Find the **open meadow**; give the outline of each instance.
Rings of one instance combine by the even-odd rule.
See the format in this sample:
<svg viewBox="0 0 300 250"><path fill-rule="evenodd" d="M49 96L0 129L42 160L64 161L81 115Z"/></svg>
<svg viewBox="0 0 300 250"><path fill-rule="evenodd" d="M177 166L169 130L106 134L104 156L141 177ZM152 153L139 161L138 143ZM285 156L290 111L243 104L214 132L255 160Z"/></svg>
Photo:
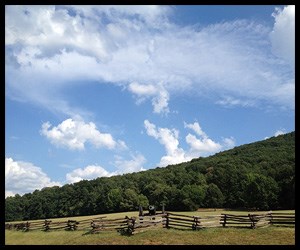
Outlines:
<svg viewBox="0 0 300 250"><path fill-rule="evenodd" d="M295 226L279 226L271 225L267 227L254 229L244 228L233 228L235 227L224 228L220 227L216 228L207 228L195 231L191 230L166 229L159 225L151 227L140 229L136 234L129 236L122 235L115 230L109 231L104 231L94 234L87 234L88 229L84 230L67 231L63 230L55 230L46 232L39 230L34 230L26 232L13 230L5 230L5 244L8 245L295 245ZM209 216L218 215L222 213L244 215L250 213L246 211L227 211L219 209L215 210L211 210L205 209L192 212L176 212L177 214L199 216ZM126 212L122 213L105 214L106 218L113 219L127 216L130 217L138 217L138 212ZM71 217L66 219L80 220L93 219L101 215L91 215L93 216ZM65 221L66 218L50 219L53 221ZM280 211L283 212L292 212L290 211Z"/></svg>

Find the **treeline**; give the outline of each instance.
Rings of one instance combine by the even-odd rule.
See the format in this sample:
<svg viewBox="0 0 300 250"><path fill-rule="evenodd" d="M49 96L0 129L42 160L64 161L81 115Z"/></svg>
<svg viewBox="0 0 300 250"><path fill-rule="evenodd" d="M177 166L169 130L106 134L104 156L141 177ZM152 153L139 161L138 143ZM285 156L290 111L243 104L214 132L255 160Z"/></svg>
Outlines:
<svg viewBox="0 0 300 250"><path fill-rule="evenodd" d="M65 185L61 187L48 187L21 196L9 197L5 199L5 221L40 219L46 218L65 217L137 210L140 204L146 209L150 203L160 207L164 204L166 209L175 211L194 210L200 207L213 207L240 208L265 210L274 209L295 209L295 131L265 140L237 147L227 151L221 152L209 157L193 159L192 161L162 168L151 169L146 171L110 177L103 177L88 181L84 180L77 183Z"/></svg>

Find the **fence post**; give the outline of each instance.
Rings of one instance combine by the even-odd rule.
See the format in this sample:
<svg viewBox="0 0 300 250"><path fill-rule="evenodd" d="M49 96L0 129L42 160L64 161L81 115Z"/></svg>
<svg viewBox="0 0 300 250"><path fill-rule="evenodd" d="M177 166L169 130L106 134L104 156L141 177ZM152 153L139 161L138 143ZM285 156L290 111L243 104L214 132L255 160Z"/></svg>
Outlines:
<svg viewBox="0 0 300 250"><path fill-rule="evenodd" d="M30 223L27 221L25 228L25 231L28 231L30 226Z"/></svg>
<svg viewBox="0 0 300 250"><path fill-rule="evenodd" d="M251 222L251 228L254 229L256 228L255 225L254 215L248 214L248 216Z"/></svg>
<svg viewBox="0 0 300 250"><path fill-rule="evenodd" d="M131 217L132 223L132 231L134 231L135 227L136 218L135 217Z"/></svg>
<svg viewBox="0 0 300 250"><path fill-rule="evenodd" d="M192 229L194 230L197 230L198 222L198 218L196 217L194 217L194 221L192 225Z"/></svg>
<svg viewBox="0 0 300 250"><path fill-rule="evenodd" d="M143 216L143 209L141 205L139 207L139 216Z"/></svg>
<svg viewBox="0 0 300 250"><path fill-rule="evenodd" d="M51 220L49 221L46 219L44 222L45 231L48 231L50 228L50 226L49 226L51 222Z"/></svg>
<svg viewBox="0 0 300 250"><path fill-rule="evenodd" d="M223 227L227 226L226 225L226 217L227 217L225 213L224 216Z"/></svg>
<svg viewBox="0 0 300 250"><path fill-rule="evenodd" d="M273 222L273 218L272 211L270 211L269 215L270 213L270 223L272 226Z"/></svg>
<svg viewBox="0 0 300 250"><path fill-rule="evenodd" d="M96 225L94 220L92 220L91 223L91 228L92 226L91 233L94 233L96 229Z"/></svg>
<svg viewBox="0 0 300 250"><path fill-rule="evenodd" d="M169 228L169 213L167 213L166 218L166 228Z"/></svg>
<svg viewBox="0 0 300 250"><path fill-rule="evenodd" d="M200 228L201 224L200 217L197 217L196 220L196 225L197 229L196 227L197 230L199 226Z"/></svg>

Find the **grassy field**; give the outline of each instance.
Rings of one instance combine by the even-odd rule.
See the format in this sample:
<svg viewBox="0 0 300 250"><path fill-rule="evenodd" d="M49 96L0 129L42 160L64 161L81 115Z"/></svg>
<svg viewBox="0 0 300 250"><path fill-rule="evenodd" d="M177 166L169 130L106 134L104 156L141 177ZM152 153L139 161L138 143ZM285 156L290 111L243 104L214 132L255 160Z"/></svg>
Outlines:
<svg viewBox="0 0 300 250"><path fill-rule="evenodd" d="M26 232L11 230L5 230L5 244L8 245L295 245L295 227L285 227L271 226L264 228L253 229L231 228L212 228L195 231L170 229L166 229L158 226L146 229L143 229L136 234L129 236L123 236L115 231L104 231L97 234L90 234L84 235L85 231L52 231L48 232L38 231L32 231ZM236 214L247 214L250 212L244 211L240 211L210 210L206 209L193 212L175 212L181 214L200 216L215 215L223 213ZM126 212L124 213L106 214L107 218L121 218L127 216L138 216L138 212ZM101 215L96 215L92 216L78 217L67 218L76 220L91 219ZM58 219L52 219L52 221L66 221L65 217ZM280 211L283 212L295 212L293 211Z"/></svg>

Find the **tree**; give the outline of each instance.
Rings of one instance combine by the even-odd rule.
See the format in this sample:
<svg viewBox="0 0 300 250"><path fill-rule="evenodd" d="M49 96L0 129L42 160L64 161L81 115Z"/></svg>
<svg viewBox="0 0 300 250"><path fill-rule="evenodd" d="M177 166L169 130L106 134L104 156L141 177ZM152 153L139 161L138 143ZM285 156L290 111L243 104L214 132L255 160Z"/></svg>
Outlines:
<svg viewBox="0 0 300 250"><path fill-rule="evenodd" d="M123 194L123 199L121 203L120 202L120 207L121 211L130 211L137 210L139 207L139 197L135 190L129 188L125 190Z"/></svg>
<svg viewBox="0 0 300 250"><path fill-rule="evenodd" d="M217 185L213 183L210 183L207 188L205 197L205 201L206 207L214 207L212 208L222 207L224 202L224 197L221 191Z"/></svg>
<svg viewBox="0 0 300 250"><path fill-rule="evenodd" d="M7 197L5 200L5 219L6 221L23 220L24 214L24 209L21 196L18 194L16 194L15 197Z"/></svg>
<svg viewBox="0 0 300 250"><path fill-rule="evenodd" d="M278 185L272 177L269 177L254 173L248 173L246 181L244 185L245 185L244 199L248 208L253 208L263 210L271 209L277 206Z"/></svg>
<svg viewBox="0 0 300 250"><path fill-rule="evenodd" d="M120 205L123 199L122 198L122 192L119 188L115 188L115 189L110 190L107 195L107 205L108 211L112 212L115 211L119 211L120 209Z"/></svg>
<svg viewBox="0 0 300 250"><path fill-rule="evenodd" d="M182 189L184 198L186 199L185 204L187 205L189 201L190 205L189 204L190 209L188 210L195 210L199 208L204 206L204 201L206 194L206 186L192 185L185 185Z"/></svg>

